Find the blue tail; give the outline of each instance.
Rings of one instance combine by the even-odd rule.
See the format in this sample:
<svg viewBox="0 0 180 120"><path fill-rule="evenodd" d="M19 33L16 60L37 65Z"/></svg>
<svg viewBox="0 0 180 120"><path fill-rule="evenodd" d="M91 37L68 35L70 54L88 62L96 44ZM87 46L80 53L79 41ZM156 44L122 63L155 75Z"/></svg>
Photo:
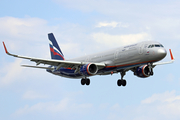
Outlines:
<svg viewBox="0 0 180 120"><path fill-rule="evenodd" d="M60 60L65 60L64 57L64 56L55 38L53 34L54 33L50 33L49 32L48 37L50 41L49 45L50 45L51 58L53 59Z"/></svg>

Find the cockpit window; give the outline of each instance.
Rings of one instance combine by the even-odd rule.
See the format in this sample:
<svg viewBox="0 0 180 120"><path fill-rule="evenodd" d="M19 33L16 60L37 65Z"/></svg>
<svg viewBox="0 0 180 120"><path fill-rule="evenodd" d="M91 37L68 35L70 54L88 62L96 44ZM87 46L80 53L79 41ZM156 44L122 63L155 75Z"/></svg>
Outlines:
<svg viewBox="0 0 180 120"><path fill-rule="evenodd" d="M156 44L154 45L149 45L148 48L159 47L164 47L164 46L160 44Z"/></svg>
<svg viewBox="0 0 180 120"><path fill-rule="evenodd" d="M155 45L155 47L160 47L160 45Z"/></svg>
<svg viewBox="0 0 180 120"><path fill-rule="evenodd" d="M160 44L161 47L165 47L164 46Z"/></svg>

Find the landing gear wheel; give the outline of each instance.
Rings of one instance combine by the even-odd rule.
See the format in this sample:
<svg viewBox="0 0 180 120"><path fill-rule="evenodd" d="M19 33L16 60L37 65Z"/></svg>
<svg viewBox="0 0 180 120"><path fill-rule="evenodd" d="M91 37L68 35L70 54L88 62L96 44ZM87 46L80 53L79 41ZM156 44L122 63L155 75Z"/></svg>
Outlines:
<svg viewBox="0 0 180 120"><path fill-rule="evenodd" d="M85 85L86 81L85 79L81 79L81 85Z"/></svg>
<svg viewBox="0 0 180 120"><path fill-rule="evenodd" d="M90 79L86 79L86 85L90 85Z"/></svg>
<svg viewBox="0 0 180 120"><path fill-rule="evenodd" d="M121 82L122 86L126 86L127 83L126 80L121 80Z"/></svg>
<svg viewBox="0 0 180 120"><path fill-rule="evenodd" d="M126 86L127 83L126 80L122 80L124 79L120 80L120 78L117 82L118 87L119 86L123 85L121 86Z"/></svg>
<svg viewBox="0 0 180 120"><path fill-rule="evenodd" d="M118 80L117 83L118 86L121 86L121 80Z"/></svg>
<svg viewBox="0 0 180 120"><path fill-rule="evenodd" d="M86 78L84 79L83 77L81 80L81 85L86 85L84 84L89 85L90 85L90 79Z"/></svg>
<svg viewBox="0 0 180 120"><path fill-rule="evenodd" d="M153 76L155 74L152 72L150 72L150 75Z"/></svg>
<svg viewBox="0 0 180 120"><path fill-rule="evenodd" d="M123 79L123 78L126 73L125 71L121 71L121 73L120 71L121 77L122 78L117 81L117 85L119 86L123 85L121 86L126 86L127 83L126 80Z"/></svg>

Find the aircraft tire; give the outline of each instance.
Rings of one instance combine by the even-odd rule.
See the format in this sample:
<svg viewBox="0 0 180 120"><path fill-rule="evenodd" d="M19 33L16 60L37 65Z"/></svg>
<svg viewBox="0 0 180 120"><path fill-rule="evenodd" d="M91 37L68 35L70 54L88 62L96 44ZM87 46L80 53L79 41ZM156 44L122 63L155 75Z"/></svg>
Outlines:
<svg viewBox="0 0 180 120"><path fill-rule="evenodd" d="M150 72L150 75L153 76L155 74L152 72Z"/></svg>
<svg viewBox="0 0 180 120"><path fill-rule="evenodd" d="M86 84L86 80L82 78L81 81L81 85L85 85Z"/></svg>
<svg viewBox="0 0 180 120"><path fill-rule="evenodd" d="M126 86L127 83L126 80L121 80L121 82L122 86Z"/></svg>
<svg viewBox="0 0 180 120"><path fill-rule="evenodd" d="M86 85L90 85L90 79L86 79Z"/></svg>
<svg viewBox="0 0 180 120"><path fill-rule="evenodd" d="M121 84L121 80L118 80L117 83L118 87L119 86L123 85Z"/></svg>

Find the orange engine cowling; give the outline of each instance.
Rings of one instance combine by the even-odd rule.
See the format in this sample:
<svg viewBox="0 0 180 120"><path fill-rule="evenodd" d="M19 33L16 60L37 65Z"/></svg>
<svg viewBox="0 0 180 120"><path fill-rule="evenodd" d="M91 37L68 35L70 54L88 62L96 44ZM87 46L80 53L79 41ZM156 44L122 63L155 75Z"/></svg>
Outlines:
<svg viewBox="0 0 180 120"><path fill-rule="evenodd" d="M96 64L90 63L89 64L83 65L80 69L80 73L86 76L94 75L98 72L98 68Z"/></svg>
<svg viewBox="0 0 180 120"><path fill-rule="evenodd" d="M141 78L145 78L150 76L150 71L148 65L145 65L138 67L135 72L134 74L139 77Z"/></svg>

